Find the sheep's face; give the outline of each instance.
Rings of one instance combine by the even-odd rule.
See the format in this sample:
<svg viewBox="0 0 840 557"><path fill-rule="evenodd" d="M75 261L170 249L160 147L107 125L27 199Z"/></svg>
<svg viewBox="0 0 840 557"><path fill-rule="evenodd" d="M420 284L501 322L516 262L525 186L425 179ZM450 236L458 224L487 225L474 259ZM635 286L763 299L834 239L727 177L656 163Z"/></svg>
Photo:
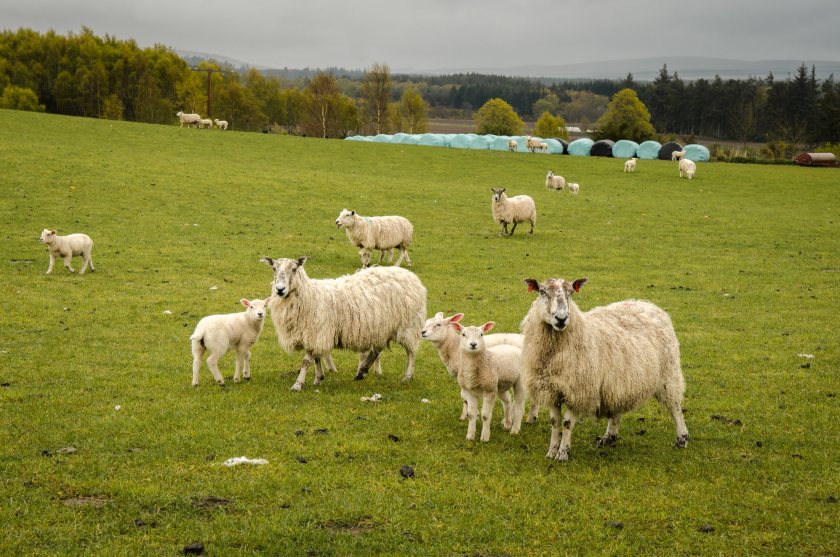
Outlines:
<svg viewBox="0 0 840 557"><path fill-rule="evenodd" d="M337 227L339 228L352 226L354 220L353 218L356 214L354 210L353 211L347 210L345 207L340 213L338 217L335 222Z"/></svg>
<svg viewBox="0 0 840 557"><path fill-rule="evenodd" d="M40 242L50 244L54 239L56 234L55 230L44 229L41 234L39 238Z"/></svg>
<svg viewBox="0 0 840 557"><path fill-rule="evenodd" d="M297 277L307 259L306 257L301 257L297 259L288 259L284 258L276 259L265 257L260 260L274 269L274 280L272 284L272 296L284 298L294 291Z"/></svg>
<svg viewBox="0 0 840 557"><path fill-rule="evenodd" d="M551 278L544 283L540 283L534 279L525 279L529 291L538 290L539 298L535 302L542 310L542 319L556 331L561 332L569 326L571 297L574 292L578 292L588 279L578 279L571 283L563 279L557 279Z"/></svg>
<svg viewBox="0 0 840 557"><path fill-rule="evenodd" d="M444 316L443 312L438 312L434 317L427 319L421 331L421 337L425 340L432 342L441 342L445 340L450 331L450 323L457 323L463 318L463 314L459 313L447 318Z"/></svg>
<svg viewBox="0 0 840 557"><path fill-rule="evenodd" d="M492 198L493 202L497 203L502 201L506 197L504 194L507 188L490 188L493 193Z"/></svg>
<svg viewBox="0 0 840 557"><path fill-rule="evenodd" d="M266 314L266 305L270 299L261 300L259 299L253 300L241 299L240 303L247 308L246 313L248 314L249 318L255 321L263 321Z"/></svg>
<svg viewBox="0 0 840 557"><path fill-rule="evenodd" d="M484 334L493 328L495 324L494 322L488 322L483 325L477 327L475 326L465 327L456 322L449 325L454 328L460 335L460 350L467 353L479 353L484 351L486 347L484 339Z"/></svg>

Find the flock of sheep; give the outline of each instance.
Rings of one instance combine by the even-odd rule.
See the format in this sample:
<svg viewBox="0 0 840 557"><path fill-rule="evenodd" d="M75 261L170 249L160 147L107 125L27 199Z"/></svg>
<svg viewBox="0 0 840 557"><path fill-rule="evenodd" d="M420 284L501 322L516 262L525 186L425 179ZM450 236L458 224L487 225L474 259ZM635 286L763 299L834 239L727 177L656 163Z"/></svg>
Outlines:
<svg viewBox="0 0 840 557"><path fill-rule="evenodd" d="M227 130L228 126L228 122L224 120L206 118L202 118L199 114L193 113L186 113L179 111L176 115L179 119L179 127L183 127L185 125L188 127L195 127L212 129L215 122L216 127L221 130Z"/></svg>
<svg viewBox="0 0 840 557"><path fill-rule="evenodd" d="M669 410L676 426L676 448L687 447L688 435L681 407L685 385L680 364L679 344L669 314L647 301L627 300L582 312L572 298L588 280L525 279L528 291L538 294L521 323L521 334L509 333L488 334L496 324L490 321L478 326L464 326L461 312L446 318L441 311L427 320L427 292L418 275L400 266L403 261L411 267L408 251L414 232L411 222L400 216L366 217L344 208L334 222L358 250L363 267L350 275L323 279L309 277L305 269L306 256L295 259L264 257L260 260L274 272L269 298L240 301L246 311L201 318L190 338L193 361L192 386L198 386L203 356L217 384L225 385L217 363L227 352L236 351L234 383L250 379L250 350L262 332L266 314L270 313L280 346L287 352L304 351L304 357L292 391L302 390L309 367L315 363L315 386L324 381L324 367L336 371L330 352L336 348L357 351L359 359L355 380L364 379L371 367L381 376L379 354L393 342L404 347L407 357L403 381L411 380L421 339L433 345L447 370L459 385L462 402L461 420L468 421L466 439L475 439L481 398L481 441L489 441L496 398L503 404L503 428L513 434L519 433L527 398L532 400L527 422L536 421L540 406L548 406L551 414L551 434L547 458L564 461L569 459L572 429L579 417L608 417L607 429L600 442L609 446L616 443L621 416L654 397ZM492 216L501 227L499 235L513 234L518 223L529 221L533 235L537 212L533 199L526 195L507 197L505 188L492 188ZM39 239L49 247L51 274L57 256L72 273L71 257L81 255L84 261L81 273L93 269L91 238L85 234L57 235L55 230L44 230ZM372 251L380 250L380 264L387 253L392 260L394 248L401 252L394 266L370 266ZM549 170L545 185L562 191L566 181Z"/></svg>
<svg viewBox="0 0 840 557"><path fill-rule="evenodd" d="M690 159L684 158L685 154L685 151L673 151L671 155L671 161L678 161L679 178L683 178L684 177L690 180L693 178L696 172L696 163ZM624 173L635 172L638 159L634 157L625 161L624 168Z"/></svg>

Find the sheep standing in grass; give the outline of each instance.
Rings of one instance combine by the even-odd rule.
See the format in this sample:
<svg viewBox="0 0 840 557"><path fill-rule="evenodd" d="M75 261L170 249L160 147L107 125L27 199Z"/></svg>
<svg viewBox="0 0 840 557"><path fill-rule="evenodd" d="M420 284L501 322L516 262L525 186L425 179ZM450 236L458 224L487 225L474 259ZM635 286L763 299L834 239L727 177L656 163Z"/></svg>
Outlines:
<svg viewBox="0 0 840 557"><path fill-rule="evenodd" d="M566 182L564 177L554 174L552 170L549 170L546 176L545 184L548 189L560 191L564 189Z"/></svg>
<svg viewBox="0 0 840 557"><path fill-rule="evenodd" d="M673 151L671 155L671 157L672 161L676 160L678 161L682 160L685 155L685 151L683 150L681 151Z"/></svg>
<svg viewBox="0 0 840 557"><path fill-rule="evenodd" d="M689 159L680 159L679 166L679 174L680 178L685 177L690 180L692 179L696 171L696 164Z"/></svg>
<svg viewBox="0 0 840 557"><path fill-rule="evenodd" d="M579 193L579 188L580 188L579 184L575 183L570 183L568 187L570 193L576 195Z"/></svg>
<svg viewBox="0 0 840 557"><path fill-rule="evenodd" d="M474 439L478 412L478 397L482 398L481 414L482 426L480 440L486 442L490 440L490 429L495 402L497 395L502 402L505 414L503 425L512 434L517 434L520 430L526 395L525 384L520 374L521 360L521 348L509 345L498 345L488 349L483 335L494 327L495 323L489 322L479 327L464 327L459 323L455 322L450 324L460 335L460 356L458 378L462 398L467 401L468 427L466 437L469 441ZM515 393L512 401L510 395L511 387Z"/></svg>
<svg viewBox="0 0 840 557"><path fill-rule="evenodd" d="M395 264L398 268L404 259L410 268L411 262L408 252L408 248L413 239L413 226L406 218L399 216L365 217L345 208L340 213L335 222L339 228L344 228L349 241L360 249L359 253L364 267L369 267L372 250L376 249L380 250L380 263L382 262L385 252L397 247L400 251L400 255Z"/></svg>
<svg viewBox="0 0 840 557"><path fill-rule="evenodd" d="M207 316L201 319L190 337L192 353L194 358L192 386L197 387L199 383L199 372L205 351L209 350L210 354L207 358L207 366L211 371L217 384L224 387L224 379L218 368L218 361L231 350L236 350L234 382L239 384L241 372L246 380L250 380L250 349L257 341L262 330L268 300L251 300L243 299L239 301L247 309L243 312Z"/></svg>
<svg viewBox="0 0 840 557"><path fill-rule="evenodd" d="M543 143L537 138L532 137L527 135L526 142L526 148L533 153L537 150L541 150ZM547 149L547 144L546 147Z"/></svg>
<svg viewBox="0 0 840 557"><path fill-rule="evenodd" d="M631 158L626 161L625 160L624 168L624 172L626 173L635 172L637 163L637 159L635 158Z"/></svg>
<svg viewBox="0 0 840 557"><path fill-rule="evenodd" d="M228 122L224 120L214 119L215 124L218 129L221 130L227 130L228 126Z"/></svg>
<svg viewBox="0 0 840 557"><path fill-rule="evenodd" d="M208 128L212 129L213 125L213 120L209 119L210 118L206 118L204 119L200 119L198 123L198 127L201 128Z"/></svg>
<svg viewBox="0 0 840 557"><path fill-rule="evenodd" d="M515 152L518 148L518 141L514 139L509 139L508 144L508 151L511 152Z"/></svg>
<svg viewBox="0 0 840 557"><path fill-rule="evenodd" d="M676 447L687 447L688 434L681 407L684 390L684 379L681 371L679 344L670 318L665 311L647 301L628 300L582 312L571 298L588 280L584 278L570 283L562 279L550 279L545 283L525 278L529 291L536 290L540 293L522 322L523 336L522 367L531 395L550 407L552 428L548 458L565 461L569 458L572 429L580 416L608 417L607 431L601 440L602 445L615 445L622 414L638 407L653 396L669 410L676 426ZM561 405L567 405L561 421Z"/></svg>
<svg viewBox="0 0 840 557"><path fill-rule="evenodd" d="M48 245L50 259L48 269L45 274L52 273L55 261L57 257L61 257L64 261L64 265L71 273L75 272L71 264L73 256L81 255L83 259L83 265L79 273L83 275L89 266L92 272L95 270L91 254L93 243L92 239L88 235L81 233L77 233L64 236L58 236L55 230L44 229L40 236L40 242Z"/></svg>
<svg viewBox="0 0 840 557"><path fill-rule="evenodd" d="M189 127L194 125L198 125L201 118L199 114L191 113L186 113L179 111L176 115L179 119L179 127L183 127L185 123Z"/></svg>
<svg viewBox="0 0 840 557"><path fill-rule="evenodd" d="M513 235L516 227L519 222L529 221L531 226L529 234L533 235L536 219L536 207L533 199L526 195L520 195L508 198L506 194L506 188L490 188L493 193L491 201L491 211L495 222L501 225L499 236L506 235ZM507 225L512 224L512 228L508 234Z"/></svg>
<svg viewBox="0 0 840 557"><path fill-rule="evenodd" d="M409 381L412 377L426 309L426 289L415 274L399 267L373 267L334 279L310 279L304 269L306 257L295 259L276 259L265 257L260 260L273 268L274 277L269 307L280 345L287 351L304 350L305 355L301 369L292 390L299 391L304 384L307 370L313 358L324 359L334 347L367 352L365 359L359 363L356 380L363 379L382 351L392 341L405 347L407 355L407 365L403 381ZM315 385L324 380L316 368Z"/></svg>
<svg viewBox="0 0 840 557"><path fill-rule="evenodd" d="M457 380L458 374L458 366L460 359L460 336L449 324L460 322L463 317L462 312L445 318L443 312L438 312L434 317L427 319L421 331L421 338L431 343L437 350L440 358L450 375ZM484 336L485 343L488 348L505 344L517 347L521 349L523 336L519 334L503 333L497 333ZM534 403L531 408L527 422L532 423L538 419L539 405ZM462 399L463 403L462 408L461 420L467 420L467 399Z"/></svg>

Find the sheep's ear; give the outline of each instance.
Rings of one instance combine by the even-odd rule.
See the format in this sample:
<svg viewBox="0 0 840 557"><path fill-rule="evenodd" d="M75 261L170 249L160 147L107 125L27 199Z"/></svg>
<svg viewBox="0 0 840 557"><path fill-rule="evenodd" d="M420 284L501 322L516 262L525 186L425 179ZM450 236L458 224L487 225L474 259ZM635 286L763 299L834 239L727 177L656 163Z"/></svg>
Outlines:
<svg viewBox="0 0 840 557"><path fill-rule="evenodd" d="M265 299L264 298L264 303L267 305L270 301L271 299L270 297Z"/></svg>
<svg viewBox="0 0 840 557"><path fill-rule="evenodd" d="M575 280L572 285L574 292L580 292L580 288L585 285L588 281L588 278L581 278Z"/></svg>
<svg viewBox="0 0 840 557"><path fill-rule="evenodd" d="M461 332L463 330L463 326L456 322L451 322L450 324L457 332Z"/></svg>
<svg viewBox="0 0 840 557"><path fill-rule="evenodd" d="M240 301L241 304L246 307L251 307L249 300L243 298Z"/></svg>
<svg viewBox="0 0 840 557"><path fill-rule="evenodd" d="M355 210L351 210L350 213L351 216L354 216L356 214Z"/></svg>
<svg viewBox="0 0 840 557"><path fill-rule="evenodd" d="M55 230L51 230L50 233L52 235L54 235L58 232Z"/></svg>
<svg viewBox="0 0 840 557"><path fill-rule="evenodd" d="M504 193L506 190L506 188L502 188L500 191L500 193Z"/></svg>
<svg viewBox="0 0 840 557"><path fill-rule="evenodd" d="M465 314L459 313L456 314L449 318L450 323L458 323L463 319L464 315Z"/></svg>
<svg viewBox="0 0 840 557"><path fill-rule="evenodd" d="M434 316L435 319L441 319L444 317L444 313L442 312L437 312Z"/></svg>
<svg viewBox="0 0 840 557"><path fill-rule="evenodd" d="M259 261L273 268L275 261L273 258L269 257L262 257Z"/></svg>
<svg viewBox="0 0 840 557"><path fill-rule="evenodd" d="M525 280L524 278L524 282L528 287L528 292L531 292L535 290L539 290L540 286L538 281L536 279L530 278L526 278Z"/></svg>
<svg viewBox="0 0 840 557"><path fill-rule="evenodd" d="M306 262L309 258L306 256L300 256L296 261L297 264L296 267L303 267Z"/></svg>
<svg viewBox="0 0 840 557"><path fill-rule="evenodd" d="M482 331L486 333L487 332L491 330L495 326L495 322L490 321L490 322L485 323L482 327Z"/></svg>

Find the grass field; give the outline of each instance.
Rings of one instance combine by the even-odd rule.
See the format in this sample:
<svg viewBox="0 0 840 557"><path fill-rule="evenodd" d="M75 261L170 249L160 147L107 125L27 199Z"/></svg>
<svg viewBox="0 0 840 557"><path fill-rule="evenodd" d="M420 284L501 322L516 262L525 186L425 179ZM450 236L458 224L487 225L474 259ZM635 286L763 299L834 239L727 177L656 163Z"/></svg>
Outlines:
<svg viewBox="0 0 840 557"><path fill-rule="evenodd" d="M175 555L191 542L202 542L208 555L840 555L840 347L840 172L830 169L701 163L694 181L678 180L676 162L640 161L637 174L623 174L620 160L372 144L201 130L0 111L0 216L3 222L0 279L0 555ZM428 312L465 312L467 325L495 320L499 331L516 331L533 298L522 278L590 278L576 301L584 309L626 298L647 298L670 312L681 342L690 443L686 451L674 450L671 417L653 401L626 416L617 448L601 449L593 444L607 423L586 419L575 428L571 460L563 465L545 459L550 434L547 412L515 438L502 431L498 407L489 444L465 441L458 390L430 346L423 345L413 382L400 384L406 357L399 346L383 355L384 376L354 382L355 354L335 351L338 371L317 388L309 382L301 393L290 392L302 355L282 352L270 321L252 352L252 382L232 384L232 354L221 363L229 386L219 389L204 366L199 387L192 389L189 335L202 315L239 311L238 299L268 296L271 272L258 258L307 256L310 277L338 276L356 270L359 256L333 222L343 206L367 214L402 214L415 223L414 270L428 289ZM59 265L47 276L48 252L36 239L44 227L92 235L96 273L71 275ZM534 196L539 214L535 236L499 237L490 216L490 186ZM579 196L547 191L542 182L548 168L582 185ZM266 466L224 468L227 457L267 458ZM379 403L359 402L376 391L384 396ZM406 464L416 472L409 480L399 474Z"/></svg>

